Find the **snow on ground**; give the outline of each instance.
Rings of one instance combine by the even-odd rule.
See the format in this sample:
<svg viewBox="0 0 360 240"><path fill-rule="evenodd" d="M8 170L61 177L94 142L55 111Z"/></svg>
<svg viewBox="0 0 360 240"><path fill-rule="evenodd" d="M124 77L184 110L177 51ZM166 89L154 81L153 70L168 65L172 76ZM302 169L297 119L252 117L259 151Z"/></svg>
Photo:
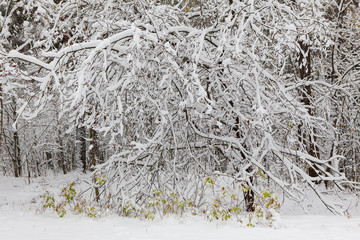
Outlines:
<svg viewBox="0 0 360 240"><path fill-rule="evenodd" d="M287 215L302 215L307 214L332 216L333 214L326 207L312 190L308 189L306 192L306 196L303 200L302 205L296 202L280 196L279 200L282 207L281 207L280 211L282 216ZM324 186L317 186L326 198L329 201L335 204L335 206L347 211L346 212L352 216L360 216L360 197L355 195L356 194L342 193L340 194L333 190L326 190Z"/></svg>
<svg viewBox="0 0 360 240"><path fill-rule="evenodd" d="M59 219L54 216L42 215L33 215L29 213L21 213L17 212L0 216L0 238L5 240L20 239L54 240L59 239L80 239L93 240L122 239L130 240L147 239L155 239L159 240L166 239L179 239L184 240L197 239L204 239L208 240L213 239L277 239L290 239L295 240L300 239L333 240L355 240L360 238L360 218L347 219L340 217L309 216L293 217L288 216L283 219L284 227L276 229L258 227L254 228L240 228L236 223L221 223L223 224L210 223L198 218L187 218L183 221L179 221L178 219L170 218L157 222L153 222L141 221L133 219L126 219L118 217L107 217L96 220L80 217L66 217Z"/></svg>
<svg viewBox="0 0 360 240"><path fill-rule="evenodd" d="M249 228L242 228L238 222L209 222L200 217L188 216L182 219L171 217L154 221L143 221L115 216L109 216L98 219L90 219L86 217L67 215L61 219L51 212L39 213L37 209L39 195L50 189L55 190L63 187L76 179L76 174L70 175L36 179L31 185L27 185L26 180L21 178L17 179L10 177L0 177L0 240L15 240L19 239L36 240L78 239L95 240L119 239L130 240L151 239L158 240L179 239L183 240L202 239L210 240L215 239L266 239L309 240L313 239L320 240L360 240L360 216L345 217L318 215L305 215L289 216L284 214L281 218L282 226L278 229L261 227Z"/></svg>

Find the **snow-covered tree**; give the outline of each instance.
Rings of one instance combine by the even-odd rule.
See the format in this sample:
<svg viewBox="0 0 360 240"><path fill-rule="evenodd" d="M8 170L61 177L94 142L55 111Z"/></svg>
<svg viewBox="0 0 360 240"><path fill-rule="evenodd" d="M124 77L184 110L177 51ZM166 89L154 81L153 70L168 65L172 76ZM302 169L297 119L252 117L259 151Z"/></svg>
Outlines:
<svg viewBox="0 0 360 240"><path fill-rule="evenodd" d="M98 142L106 142L108 159L95 167L95 175L105 173L109 180L103 187L114 190L113 201L135 200L139 203L144 203L154 189L169 189L177 191L184 197L194 196L194 191L205 176L223 176L246 188L244 196L247 211L253 210L254 197L268 184L260 179L266 177L289 197L295 200L302 199L306 187L312 188L331 212L339 213L343 211L326 200L318 188L322 181L331 182L341 189L355 186L338 167L342 164L348 166L344 159L353 159L355 172L358 164L355 159L358 153L357 131L340 128L339 123L356 129L358 122L358 110L353 110L358 103L358 80L356 44L359 34L357 12L352 1L342 1L330 4L326 1L253 1L222 1L218 0L198 1L69 1L57 3L50 30L43 29L43 34L57 37L36 42L44 48L36 58L14 50L7 53L9 58L25 61L39 68L39 76L28 72L26 79L32 80L39 90L32 98L34 108L25 108L22 115L26 118L46 109L50 100L56 99L60 109L59 119L66 117L71 129L85 127L100 136ZM94 166L99 160L98 147L93 137L90 144ZM345 40L341 38L345 33L350 35ZM96 193L97 198L105 190Z"/></svg>

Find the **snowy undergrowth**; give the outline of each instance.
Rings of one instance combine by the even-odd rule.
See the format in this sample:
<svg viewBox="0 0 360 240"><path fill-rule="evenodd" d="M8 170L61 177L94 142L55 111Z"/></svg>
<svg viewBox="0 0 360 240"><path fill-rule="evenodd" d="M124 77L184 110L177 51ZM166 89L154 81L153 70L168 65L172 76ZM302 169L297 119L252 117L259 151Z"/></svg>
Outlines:
<svg viewBox="0 0 360 240"><path fill-rule="evenodd" d="M241 223L235 221L207 221L200 215L185 214L181 217L174 215L165 216L162 220L158 218L151 221L143 221L137 218L130 218L120 217L115 214L108 213L96 218L89 218L83 215L75 215L70 212L60 219L53 211L37 212L42 200L40 196L46 191L59 197L63 188L75 182L74 188L81 194L89 186L82 181L89 176L74 174L69 174L32 179L32 184L28 184L26 178L0 177L0 239L14 240L21 239L50 239L54 240L61 239L135 239L155 239L159 240L172 239L241 239L299 239L356 240L360 234L360 218L354 215L350 218L337 216L323 216L326 211L317 216L305 215L299 216L290 203L285 201L280 212L288 211L281 216L282 227L277 229L259 226L255 228L243 228Z"/></svg>
<svg viewBox="0 0 360 240"><path fill-rule="evenodd" d="M204 178L202 202L191 198L183 199L174 191L153 190L152 194L143 206L137 204L129 198L124 200L122 205L114 207L109 201L107 205L100 204L93 197L92 188L86 181L90 175L79 175L79 172L66 175L62 175L31 179L30 186L25 178L1 177L0 194L0 211L5 212L17 211L35 213L45 216L58 216L66 218L81 218L85 216L96 219L120 216L130 219L147 220L151 222L157 222L164 219L175 218L181 221L191 218L201 219L218 224L228 223L244 227L251 227L255 226L279 228L284 226L284 215L304 214L303 209L296 203L282 198L269 190L261 193L255 200L255 210L252 214L244 212L243 191L247 191L246 187L223 185L225 179L217 178ZM350 218L359 215L358 197L352 195L343 195L342 200L347 199L349 203L349 212ZM316 214L327 215L326 207L321 207L321 203L309 193L307 202L304 206L317 210ZM339 196L328 190L328 195L334 199ZM99 181L99 186L103 185L106 181Z"/></svg>
<svg viewBox="0 0 360 240"><path fill-rule="evenodd" d="M91 218L103 217L113 213L124 217L133 218L137 218L143 220L156 220L171 216L182 218L188 216L199 216L211 222L230 221L239 222L241 226L253 227L257 225L274 227L277 228L281 226L279 211L280 204L276 195L269 190L264 190L260 195L255 198L254 212L248 213L244 212L244 195L250 189L244 185L235 185L229 186L224 178L208 177L204 178L198 187L198 191L185 198L184 195L174 190L173 191L157 189L153 189L150 196L141 205L130 198L124 198L120 204L114 204L111 190L104 187L107 181L105 175L96 176L95 184L103 193L98 201L90 192L83 189L91 190L94 187L88 186L78 179L61 187L61 191L47 191L40 196L41 200L38 206L38 212L43 213L47 211L54 212L60 217L64 217L68 214L79 215L85 215Z"/></svg>

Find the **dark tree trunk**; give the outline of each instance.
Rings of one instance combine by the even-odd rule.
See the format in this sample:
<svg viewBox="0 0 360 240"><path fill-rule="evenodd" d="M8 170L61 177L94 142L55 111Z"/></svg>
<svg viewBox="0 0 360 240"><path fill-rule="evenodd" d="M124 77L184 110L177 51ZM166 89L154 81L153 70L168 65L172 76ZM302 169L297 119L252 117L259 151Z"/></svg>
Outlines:
<svg viewBox="0 0 360 240"><path fill-rule="evenodd" d="M46 151L45 153L46 157L46 162L48 166L49 167L53 169L54 170L55 170L55 166L53 162L53 157L51 152L50 151Z"/></svg>
<svg viewBox="0 0 360 240"><path fill-rule="evenodd" d="M84 174L86 172L88 168L86 158L86 154L87 150L86 145L86 127L83 126L83 127L78 128L78 135L80 144L79 149L79 159L82 165L83 170Z"/></svg>
<svg viewBox="0 0 360 240"><path fill-rule="evenodd" d="M13 151L14 151L13 153L14 159L13 157L14 167L14 173L15 177L20 177L22 174L21 158L20 153L19 140L18 133L16 130L13 134L13 142L14 140Z"/></svg>
<svg viewBox="0 0 360 240"><path fill-rule="evenodd" d="M307 81L311 80L311 52L310 45L303 40L299 40L298 43L299 43L300 51L298 60L299 68L299 73L300 79ZM300 123L298 130L299 140L304 146L307 152L312 156L318 158L319 151L316 145L316 129L306 129L303 123ZM303 87L301 94L301 101L307 109L309 115L312 116L314 114L312 110L311 105L312 90L310 84ZM313 177L317 177L318 175L316 168L312 166L308 166L308 172L309 176ZM311 130L313 133L315 134L311 134Z"/></svg>
<svg viewBox="0 0 360 240"><path fill-rule="evenodd" d="M244 192L245 208L247 212L254 212L255 208L254 204L255 202L255 196L254 192L251 188L250 185L248 190ZM253 183L253 178L254 177L250 176L250 180L251 186ZM250 172L252 171L252 167L251 167L247 169L246 172Z"/></svg>
<svg viewBox="0 0 360 240"><path fill-rule="evenodd" d="M20 177L22 173L21 158L20 151L19 140L18 131L16 130L14 130L13 135L13 154L14 172L14 176L16 177ZM13 112L12 113L14 121L16 121L17 116L17 112L16 101L14 97L12 100L13 108Z"/></svg>
<svg viewBox="0 0 360 240"><path fill-rule="evenodd" d="M92 134L93 144L95 152L95 156L96 164L104 163L104 158L102 152L100 150L100 142L98 132L96 130L92 129Z"/></svg>
<svg viewBox="0 0 360 240"><path fill-rule="evenodd" d="M92 129L94 128L90 128L89 132L90 134L90 145L92 146L91 150L91 154L92 166L96 166L97 163L96 158L96 152L98 152L98 149L97 144L95 140L96 136L97 135L95 130ZM99 189L100 188L96 187L95 188L96 201L98 201L100 200Z"/></svg>

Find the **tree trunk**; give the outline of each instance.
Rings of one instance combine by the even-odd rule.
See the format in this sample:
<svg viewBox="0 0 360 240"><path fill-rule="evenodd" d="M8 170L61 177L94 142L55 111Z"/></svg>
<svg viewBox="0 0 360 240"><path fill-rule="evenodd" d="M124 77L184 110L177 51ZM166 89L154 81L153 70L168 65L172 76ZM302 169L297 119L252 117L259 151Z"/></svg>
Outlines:
<svg viewBox="0 0 360 240"><path fill-rule="evenodd" d="M29 159L25 154L25 158L27 159L25 159L27 170L28 184L32 183L31 182L30 180L31 178L31 173L29 161Z"/></svg>
<svg viewBox="0 0 360 240"><path fill-rule="evenodd" d="M310 45L303 40L299 40L298 43L299 43L300 51L298 61L299 67L299 71L300 79L305 80L311 80L311 54ZM319 151L316 145L316 131L314 128L307 130L303 123L300 123L298 130L299 138L299 142L303 144L307 152L313 157L318 158ZM301 94L301 101L307 109L309 115L313 117L313 111L312 111L310 98L312 97L312 90L310 84L303 87ZM314 166L308 166L308 173L310 177L317 177L318 174Z"/></svg>
<svg viewBox="0 0 360 240"><path fill-rule="evenodd" d="M248 190L244 192L245 208L247 212L254 212L255 208L254 204L255 202L255 196L254 192L251 188L250 185ZM253 177L251 176L249 176L251 185L253 182ZM247 169L246 172L250 172L252 171L252 167L251 167Z"/></svg>
<svg viewBox="0 0 360 240"><path fill-rule="evenodd" d="M13 137L13 154L14 172L14 176L16 177L20 177L22 174L21 157L20 153L19 138L17 129L15 129L14 128ZM16 121L17 117L17 113L16 102L15 98L12 99L13 109L12 108L13 112L12 111L14 121ZM16 124L15 127L16 128Z"/></svg>
<svg viewBox="0 0 360 240"><path fill-rule="evenodd" d="M83 171L85 174L88 168L86 158L86 154L87 150L86 145L86 127L82 126L83 127L78 128L78 136L80 144L79 145L79 159L82 165Z"/></svg>
<svg viewBox="0 0 360 240"><path fill-rule="evenodd" d="M90 136L91 154L92 166L96 166L96 152L98 151L97 147L97 143L95 141L96 131L91 128L90 127L89 133L90 131ZM96 202L97 200L98 202L100 198L99 193L99 188L95 187ZM95 183L96 185L96 180Z"/></svg>
<svg viewBox="0 0 360 240"><path fill-rule="evenodd" d="M14 143L13 147L13 151L14 173L15 177L19 177L22 175L22 171L21 160L20 153L19 140L18 133L16 130L13 134L13 139Z"/></svg>
<svg viewBox="0 0 360 240"><path fill-rule="evenodd" d="M65 161L65 156L63 143L62 134L60 126L58 126L58 135L59 139L60 155L60 160L63 173L63 174L67 174L67 165Z"/></svg>
<svg viewBox="0 0 360 240"><path fill-rule="evenodd" d="M59 119L59 114L57 110L56 113L57 125L58 133L59 151L60 159L60 163L63 173L63 174L67 174L67 166L68 168L65 158L65 150L64 146L62 133L61 126Z"/></svg>

